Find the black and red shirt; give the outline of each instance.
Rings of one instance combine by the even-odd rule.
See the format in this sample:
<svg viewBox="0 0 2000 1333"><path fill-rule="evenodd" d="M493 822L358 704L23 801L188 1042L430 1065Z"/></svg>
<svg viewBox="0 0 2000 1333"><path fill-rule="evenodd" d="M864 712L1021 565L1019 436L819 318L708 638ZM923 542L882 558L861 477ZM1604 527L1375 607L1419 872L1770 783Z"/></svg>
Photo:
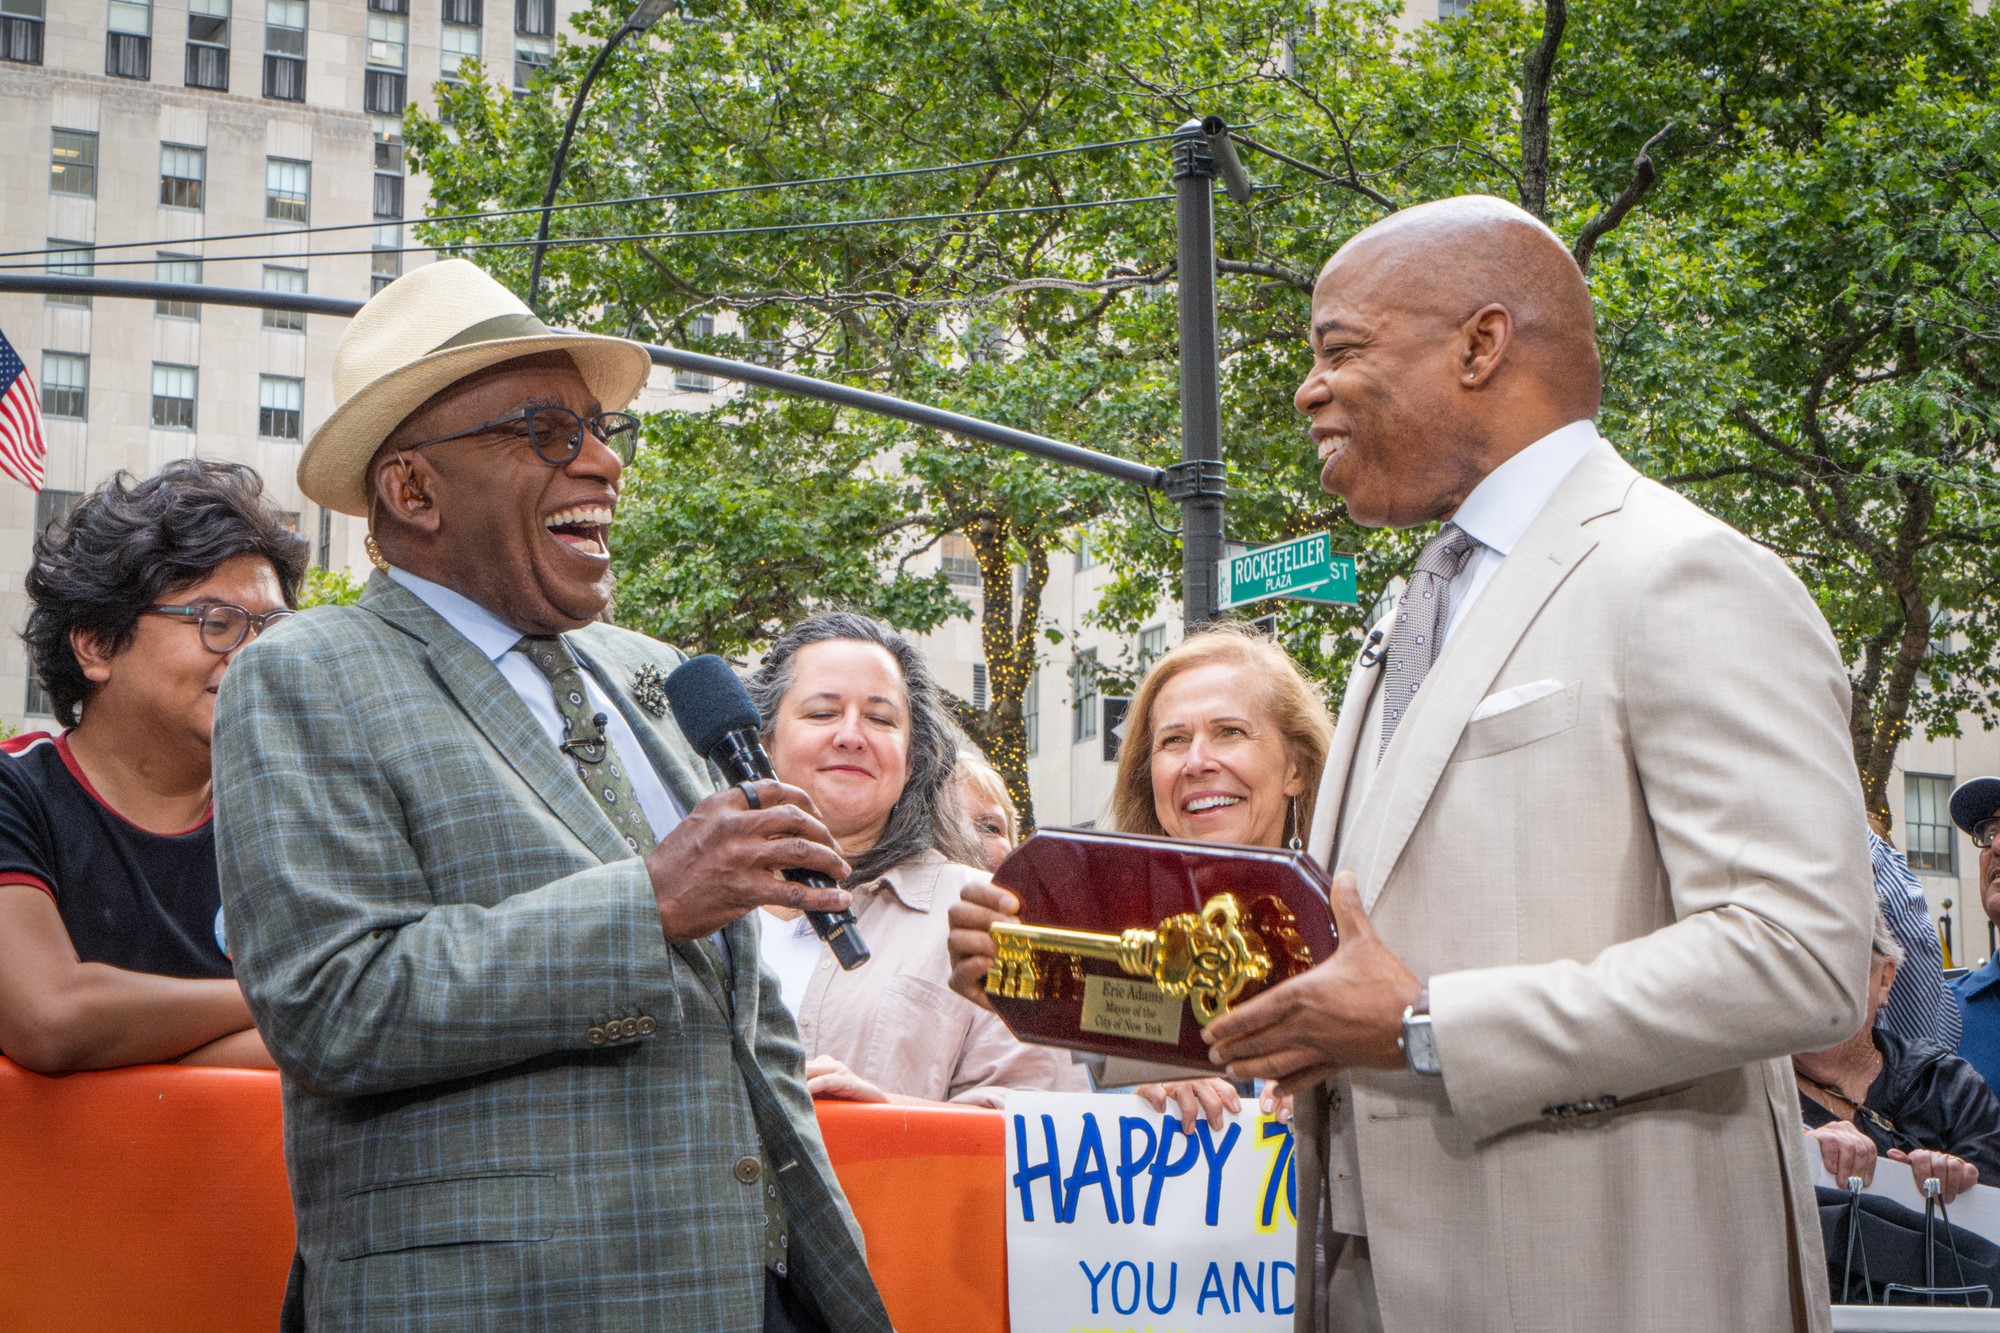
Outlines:
<svg viewBox="0 0 2000 1333"><path fill-rule="evenodd" d="M72 756L65 738L36 732L0 742L0 884L29 884L51 895L80 959L145 973L188 978L232 977L223 927L211 812L192 828L168 835L145 830L125 819L97 794Z"/></svg>

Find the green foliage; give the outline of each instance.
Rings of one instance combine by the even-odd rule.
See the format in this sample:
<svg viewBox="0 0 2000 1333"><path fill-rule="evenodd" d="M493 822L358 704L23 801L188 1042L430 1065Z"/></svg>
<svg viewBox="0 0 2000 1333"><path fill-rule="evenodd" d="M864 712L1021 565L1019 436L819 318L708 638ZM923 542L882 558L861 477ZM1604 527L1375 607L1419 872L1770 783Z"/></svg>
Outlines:
<svg viewBox="0 0 2000 1333"><path fill-rule="evenodd" d="M358 601L364 585L343 569L331 569L314 565L308 568L300 589L298 603L300 609L324 605L350 605Z"/></svg>
<svg viewBox="0 0 2000 1333"><path fill-rule="evenodd" d="M1524 122L1524 59L1545 33L1540 6L1484 0L1464 19L1403 30L1388 0L1313 6L1273 0L1059 0L1028 7L977 0L690 0L693 18L618 51L595 87L570 160L564 198L683 197L558 214L555 237L673 231L676 237L550 251L542 305L550 319L789 365L1159 464L1178 456L1173 204L1081 205L1169 193L1169 150L1159 141L958 171L769 191L739 189L1166 135L1191 114L1219 113L1305 168L1243 152L1260 192L1245 206L1216 195L1230 535L1261 542L1323 529L1358 556L1364 609L1414 554L1412 537L1357 529L1321 490L1290 394L1302 372L1310 276L1341 240L1396 206L1465 191L1528 199L1547 142L1546 220L1572 238L1634 182L1633 156L1664 128L1657 185L1596 247L1591 271L1607 354L1606 432L1643 465L1796 560L1855 665L1857 762L1881 773L1910 712L1936 730L1958 709L1991 709L1992 465L1995 150L1989 99L1995 23L1956 0L1622 0L1573 3L1549 90L1550 123ZM813 602L847 601L919 630L971 609L906 562L948 532L963 532L979 557L991 707L963 717L1028 808L1018 704L1038 651L1067 631L1041 615L1048 558L1086 521L1117 572L1096 616L1129 631L1179 593L1179 549L1131 489L873 419L754 392L711 414L659 418L623 509L615 555L623 620L695 647L744 652ZM473 82L445 96L451 128L412 118L409 138L439 214L538 204L570 91L626 3L603 0L559 52L538 98ZM1363 611L1285 606L1286 644L1338 691ZM1910 670L1911 617L1936 606L1954 623L1954 652ZM530 215L488 223L423 225L429 244L532 235ZM1038 212L895 225L817 226L873 218L1024 207ZM527 249L475 252L502 279L525 289ZM696 317L728 312L742 332L696 339Z"/></svg>

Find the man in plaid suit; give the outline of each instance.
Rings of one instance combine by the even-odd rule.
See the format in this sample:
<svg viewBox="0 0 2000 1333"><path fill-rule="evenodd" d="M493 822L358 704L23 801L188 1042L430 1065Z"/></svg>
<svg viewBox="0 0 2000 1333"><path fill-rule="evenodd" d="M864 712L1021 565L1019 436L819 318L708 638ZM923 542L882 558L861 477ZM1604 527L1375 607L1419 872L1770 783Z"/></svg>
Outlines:
<svg viewBox="0 0 2000 1333"><path fill-rule="evenodd" d="M392 283L355 318L334 359L337 405L300 460L300 488L321 505L370 518L370 552L380 566L357 606L318 610L262 637L233 667L219 702L215 749L219 863L239 979L284 1080L286 1146L300 1245L286 1302L288 1326L333 1329L887 1331L889 1323L816 1128L795 1028L759 964L753 907L767 902L836 910L847 895L785 883L779 867L847 872L803 793L776 783L714 794L705 767L661 709L657 681L680 660L670 648L596 622L610 591L606 540L636 422L620 413L650 369L643 348L621 340L553 332L471 263L447 260Z"/></svg>

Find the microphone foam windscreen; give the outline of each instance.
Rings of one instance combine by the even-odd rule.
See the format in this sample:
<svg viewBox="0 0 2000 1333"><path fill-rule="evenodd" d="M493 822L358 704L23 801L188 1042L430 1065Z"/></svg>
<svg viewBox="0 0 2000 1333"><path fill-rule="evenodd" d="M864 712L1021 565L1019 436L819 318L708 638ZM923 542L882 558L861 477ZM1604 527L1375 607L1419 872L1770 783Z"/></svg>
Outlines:
<svg viewBox="0 0 2000 1333"><path fill-rule="evenodd" d="M705 758L727 733L744 729L761 730L761 718L743 683L726 661L717 656L704 654L687 660L666 678L664 690L676 722L695 750Z"/></svg>

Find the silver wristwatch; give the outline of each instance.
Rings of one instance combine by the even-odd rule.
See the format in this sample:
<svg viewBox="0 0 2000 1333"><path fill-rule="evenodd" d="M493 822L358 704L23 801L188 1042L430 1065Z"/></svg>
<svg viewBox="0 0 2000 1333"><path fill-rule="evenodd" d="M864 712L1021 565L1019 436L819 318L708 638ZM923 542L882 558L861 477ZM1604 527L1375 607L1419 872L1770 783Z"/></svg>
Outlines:
<svg viewBox="0 0 2000 1333"><path fill-rule="evenodd" d="M1428 1076L1441 1076L1442 1072L1429 1007L1428 985L1420 990L1415 1003L1404 1010L1402 1021L1402 1036L1398 1043L1412 1072Z"/></svg>

